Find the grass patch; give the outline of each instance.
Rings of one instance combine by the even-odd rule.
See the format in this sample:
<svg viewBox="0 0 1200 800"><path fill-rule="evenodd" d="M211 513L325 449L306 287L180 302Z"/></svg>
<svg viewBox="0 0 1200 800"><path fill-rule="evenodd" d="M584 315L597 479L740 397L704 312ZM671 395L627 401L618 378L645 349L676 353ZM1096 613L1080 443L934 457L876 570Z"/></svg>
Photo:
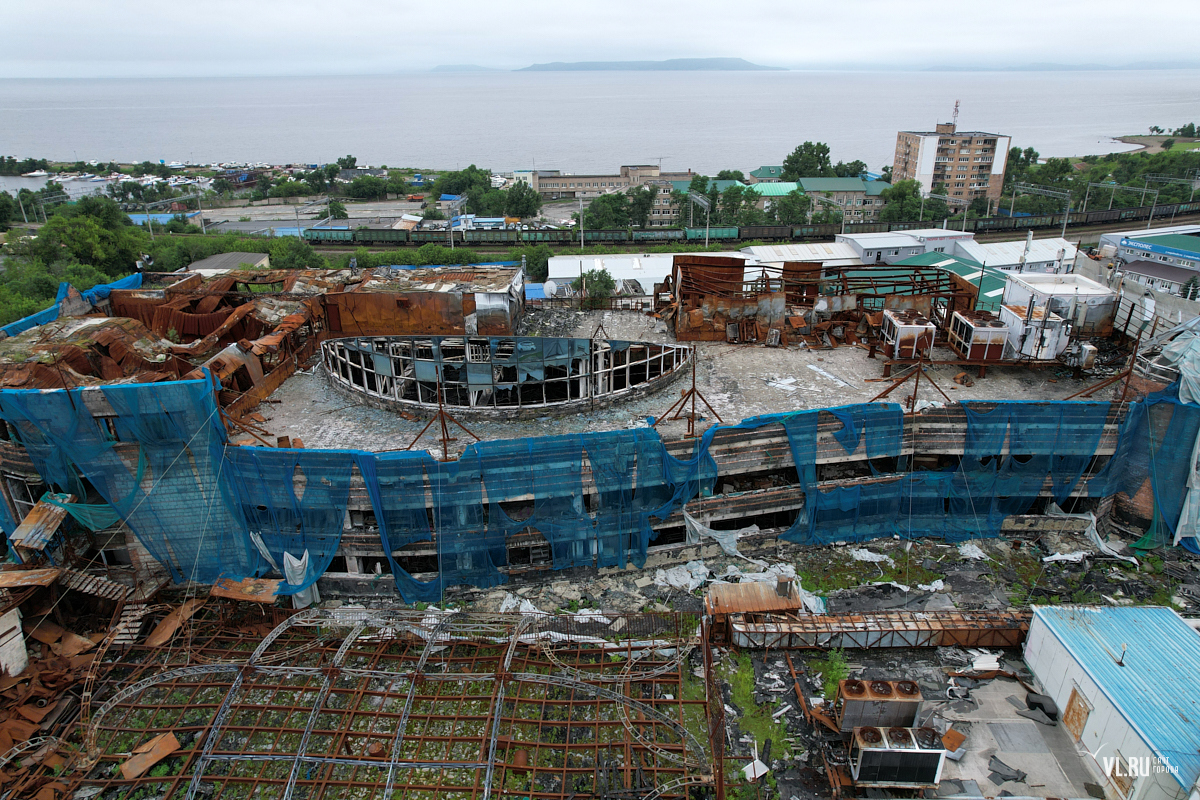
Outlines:
<svg viewBox="0 0 1200 800"><path fill-rule="evenodd" d="M836 696L839 682L849 677L849 667L844 652L840 647L829 651L824 659L815 660L809 663L810 668L822 674L823 696L827 702L832 703Z"/></svg>
<svg viewBox="0 0 1200 800"><path fill-rule="evenodd" d="M730 657L734 664L732 668L726 667L724 678L730 684L732 701L744 712L736 721L739 728L744 734L749 734L758 742L760 753L767 738L773 740L772 757L791 758L791 745L785 740L787 736L786 725L781 721L772 720L771 714L779 708L779 702L761 706L755 702L754 693L756 682L754 667L750 655L743 653L731 653Z"/></svg>
<svg viewBox="0 0 1200 800"><path fill-rule="evenodd" d="M895 563L856 561L843 549L821 548L804 554L796 566L803 588L820 595L825 595L841 590L879 582L891 581L910 586L929 583L945 577L944 573L925 568L923 564L925 556L920 545L915 543L908 552L901 549L889 554Z"/></svg>

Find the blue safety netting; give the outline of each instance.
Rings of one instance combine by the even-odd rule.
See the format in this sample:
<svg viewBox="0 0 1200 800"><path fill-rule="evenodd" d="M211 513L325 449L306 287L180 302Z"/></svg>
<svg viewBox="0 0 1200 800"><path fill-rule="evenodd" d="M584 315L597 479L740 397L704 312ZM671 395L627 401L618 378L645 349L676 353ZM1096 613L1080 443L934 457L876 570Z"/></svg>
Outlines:
<svg viewBox="0 0 1200 800"><path fill-rule="evenodd" d="M217 410L211 379L102 387L96 390L0 391L0 415L12 424L46 482L83 500L99 494L177 580L253 577L281 570L285 555L309 555L309 571L299 583L282 583L281 594L300 592L324 572L338 551L355 476L361 476L399 592L408 601L437 601L446 585L496 586L506 581L508 545L517 540L548 548L554 568L643 565L656 524L693 499L710 495L719 473L710 449L717 431L779 426L785 431L806 505L782 538L804 544L867 540L884 536L937 537L952 541L998 534L1005 516L1027 512L1047 487L1060 504L1074 493L1099 444L1110 407L1108 403L969 403L962 406L967 421L963 457L943 470L905 470L905 414L896 404L866 404L762 416L708 430L682 455L672 455L652 428L486 442L472 445L455 461L443 464L424 452L381 453L230 447ZM1114 459L1088 486L1089 494L1133 493L1152 480L1159 514L1172 531L1178 523L1200 411L1168 392L1131 405ZM849 485L818 484L816 461L852 454L866 455L872 474ZM422 571L438 577L420 582L401 567L396 554L415 543L437 541ZM563 353L537 352L538 363L568 355ZM597 492L589 497L582 489L589 474Z"/></svg>
<svg viewBox="0 0 1200 800"><path fill-rule="evenodd" d="M70 283L62 282L58 288L55 303L48 308L0 327L0 330L9 336L15 336L32 328L55 321L59 316L61 303L66 297L70 287ZM135 273L108 284L100 284L81 292L82 297L93 305L99 300L108 298L113 289L133 289L140 288L142 281L142 273Z"/></svg>
<svg viewBox="0 0 1200 800"><path fill-rule="evenodd" d="M250 538L258 551L277 572L284 573L285 553L299 560L308 553L307 571L301 581L281 584L281 594L294 594L307 588L323 574L336 554L343 532L355 459L353 452L249 447L233 447L228 450L226 468Z"/></svg>
<svg viewBox="0 0 1200 800"><path fill-rule="evenodd" d="M1104 496L1122 493L1132 497L1147 486L1152 490L1154 505L1152 530L1137 545L1145 548L1169 545L1174 541L1193 469L1192 458L1200 428L1200 406L1179 400L1179 384L1175 383L1163 391L1149 395L1144 401L1131 404L1123 424L1116 452L1102 472L1088 482L1090 496ZM1184 531L1180 535L1186 537L1182 542L1189 550L1196 546L1192 532Z"/></svg>

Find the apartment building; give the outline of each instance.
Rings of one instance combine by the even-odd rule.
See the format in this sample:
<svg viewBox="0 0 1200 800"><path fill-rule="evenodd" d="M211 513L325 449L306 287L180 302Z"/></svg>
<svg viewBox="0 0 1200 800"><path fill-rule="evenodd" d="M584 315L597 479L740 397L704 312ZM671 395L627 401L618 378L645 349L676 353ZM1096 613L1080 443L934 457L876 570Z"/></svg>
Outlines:
<svg viewBox="0 0 1200 800"><path fill-rule="evenodd" d="M934 132L902 131L898 133L892 176L893 181L918 180L924 193L933 192L940 185L947 196L969 202L978 197L987 197L990 207L998 204L1001 195L1011 137L979 131L957 131L955 123L936 124Z"/></svg>
<svg viewBox="0 0 1200 800"><path fill-rule="evenodd" d="M884 204L881 194L893 184L883 181L869 181L856 177L848 178L800 178L797 183L806 195L821 197L831 200L839 206L847 222L876 222ZM829 208L828 204L815 201L814 211L819 211L822 207Z"/></svg>
<svg viewBox="0 0 1200 800"><path fill-rule="evenodd" d="M592 198L615 191L626 191L630 188L645 185L657 185L669 191L673 181L690 181L692 176L691 169L684 172L662 172L658 165L631 165L621 167L618 174L565 174L558 171L534 171L531 175L530 185L547 200L563 199Z"/></svg>

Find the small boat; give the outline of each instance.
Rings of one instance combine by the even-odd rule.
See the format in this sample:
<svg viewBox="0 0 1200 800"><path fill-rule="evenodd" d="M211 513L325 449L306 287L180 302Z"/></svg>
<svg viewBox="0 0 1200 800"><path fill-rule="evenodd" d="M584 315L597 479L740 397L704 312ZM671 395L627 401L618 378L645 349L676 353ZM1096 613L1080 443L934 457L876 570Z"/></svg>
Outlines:
<svg viewBox="0 0 1200 800"><path fill-rule="evenodd" d="M49 173L47 171L39 169L28 173L23 174L22 177L31 178L37 178L48 177Z"/></svg>
<svg viewBox="0 0 1200 800"><path fill-rule="evenodd" d="M103 182L109 179L102 176L94 176L89 179L91 183L92 182Z"/></svg>

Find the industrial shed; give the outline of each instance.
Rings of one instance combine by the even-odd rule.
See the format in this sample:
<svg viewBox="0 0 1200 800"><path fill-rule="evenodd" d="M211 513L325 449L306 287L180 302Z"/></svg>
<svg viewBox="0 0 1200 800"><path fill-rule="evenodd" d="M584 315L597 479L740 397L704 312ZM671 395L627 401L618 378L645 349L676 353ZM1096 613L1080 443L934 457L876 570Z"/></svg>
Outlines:
<svg viewBox="0 0 1200 800"><path fill-rule="evenodd" d="M1047 694L1058 706L1061 723L1091 757L1084 759L1112 800L1173 800L1200 797L1200 687L1194 677L1200 661L1200 635L1171 609L1162 607L1098 607L1066 606L1036 608L1025 645L1025 660Z"/></svg>

